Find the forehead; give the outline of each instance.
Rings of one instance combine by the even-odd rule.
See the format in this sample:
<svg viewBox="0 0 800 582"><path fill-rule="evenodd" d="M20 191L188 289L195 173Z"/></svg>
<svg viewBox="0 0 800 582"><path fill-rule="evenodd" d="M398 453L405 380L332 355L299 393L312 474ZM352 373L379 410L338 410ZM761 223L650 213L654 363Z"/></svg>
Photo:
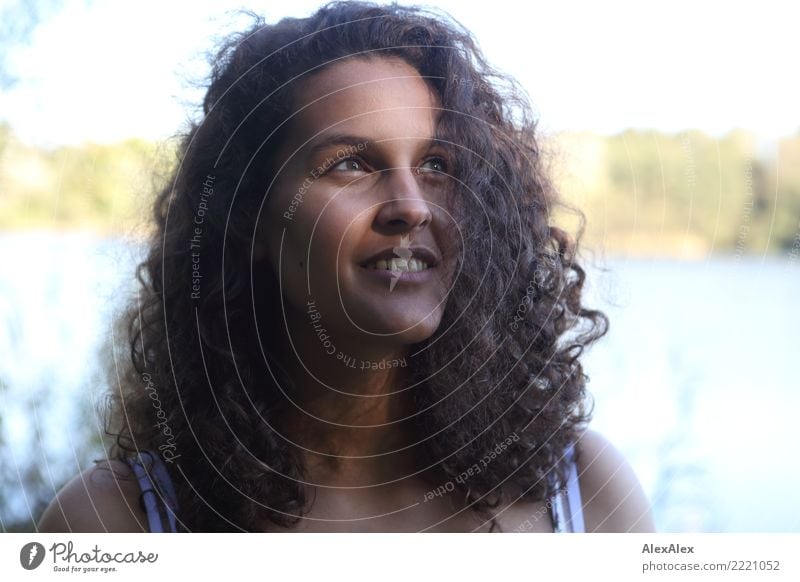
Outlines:
<svg viewBox="0 0 800 582"><path fill-rule="evenodd" d="M292 120L293 138L309 139L320 134L343 132L367 136L374 140L410 137L430 138L434 135L440 107L438 96L412 66L399 58L357 58L351 57L328 67L304 81L295 92L295 116Z"/></svg>

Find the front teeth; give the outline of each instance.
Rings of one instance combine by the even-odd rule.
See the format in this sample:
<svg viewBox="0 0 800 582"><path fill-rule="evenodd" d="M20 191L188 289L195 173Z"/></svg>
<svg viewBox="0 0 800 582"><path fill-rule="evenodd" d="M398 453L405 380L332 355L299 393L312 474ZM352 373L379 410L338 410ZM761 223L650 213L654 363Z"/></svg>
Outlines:
<svg viewBox="0 0 800 582"><path fill-rule="evenodd" d="M395 258L388 260L380 260L367 266L371 269L399 271L416 272L424 270L428 268L428 264L415 258L408 260L400 258Z"/></svg>

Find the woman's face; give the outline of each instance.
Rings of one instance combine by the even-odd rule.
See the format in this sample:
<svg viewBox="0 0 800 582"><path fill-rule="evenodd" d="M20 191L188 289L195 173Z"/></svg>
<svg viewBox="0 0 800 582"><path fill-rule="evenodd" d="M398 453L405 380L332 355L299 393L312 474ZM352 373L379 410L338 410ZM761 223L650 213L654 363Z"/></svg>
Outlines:
<svg viewBox="0 0 800 582"><path fill-rule="evenodd" d="M295 91L297 115L290 120L288 138L277 154L279 172L267 199L265 233L269 258L276 275L279 271L285 307L301 311L308 327L325 328L334 342L369 341L371 345L416 343L430 336L439 325L454 272L456 236L452 209L446 207L445 195L452 182L446 150L434 139L440 101L413 67L396 58L351 58L328 67L307 80Z"/></svg>

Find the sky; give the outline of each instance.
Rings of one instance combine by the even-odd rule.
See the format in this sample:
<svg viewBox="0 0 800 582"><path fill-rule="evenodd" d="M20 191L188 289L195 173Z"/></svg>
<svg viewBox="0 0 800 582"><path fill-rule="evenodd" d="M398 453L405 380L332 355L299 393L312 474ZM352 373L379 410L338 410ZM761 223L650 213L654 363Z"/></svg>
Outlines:
<svg viewBox="0 0 800 582"><path fill-rule="evenodd" d="M788 2L719 3L603 1L515 2L511 0L441 0L436 3L472 31L492 64L517 78L528 93L545 132L586 131L610 135L627 128L656 129L672 133L695 127L718 137L737 127L749 130L768 140L800 131L800 78L796 73L796 9ZM146 0L142 2L71 0L46 12L26 42L4 47L6 66L17 82L0 93L0 115L23 141L44 147L89 141L111 142L133 136L159 140L180 130L203 96L193 83L202 80L209 70L204 54L224 31L236 30L237 19L229 13L243 5L237 2L198 0L190 3ZM310 14L321 2L258 0L245 5L271 20ZM0 9L13 17L16 9L0 0Z"/></svg>

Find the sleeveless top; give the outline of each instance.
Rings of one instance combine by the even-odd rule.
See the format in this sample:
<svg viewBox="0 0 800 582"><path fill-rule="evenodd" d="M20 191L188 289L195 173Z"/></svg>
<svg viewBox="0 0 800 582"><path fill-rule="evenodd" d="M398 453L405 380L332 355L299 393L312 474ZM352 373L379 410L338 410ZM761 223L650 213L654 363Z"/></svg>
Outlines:
<svg viewBox="0 0 800 582"><path fill-rule="evenodd" d="M150 532L156 533L167 532L177 532L176 513L178 509L177 500L172 482L164 464L159 455L153 451L142 450L136 458L131 458L127 461L133 470L142 492L140 498L147 515ZM547 478L550 485L550 490L556 492L548 498L546 505L553 525L554 533L585 533L581 499L575 455L574 445L570 444L566 450L566 455L570 466L566 487L561 487L554 476L553 472L548 473Z"/></svg>
<svg viewBox="0 0 800 582"><path fill-rule="evenodd" d="M548 500L546 504L549 510L555 533L585 533L585 528L582 507L583 506L580 492L574 444L569 444L566 450L566 457L569 464L569 470L566 487L560 487L552 472L548 474L547 478L551 486L551 490L556 492Z"/></svg>
<svg viewBox="0 0 800 582"><path fill-rule="evenodd" d="M178 508L174 487L164 464L157 452L143 449L135 458L128 458L127 461L136 476L141 492L140 499L148 518L150 532L157 533L168 531L177 532L176 515Z"/></svg>

